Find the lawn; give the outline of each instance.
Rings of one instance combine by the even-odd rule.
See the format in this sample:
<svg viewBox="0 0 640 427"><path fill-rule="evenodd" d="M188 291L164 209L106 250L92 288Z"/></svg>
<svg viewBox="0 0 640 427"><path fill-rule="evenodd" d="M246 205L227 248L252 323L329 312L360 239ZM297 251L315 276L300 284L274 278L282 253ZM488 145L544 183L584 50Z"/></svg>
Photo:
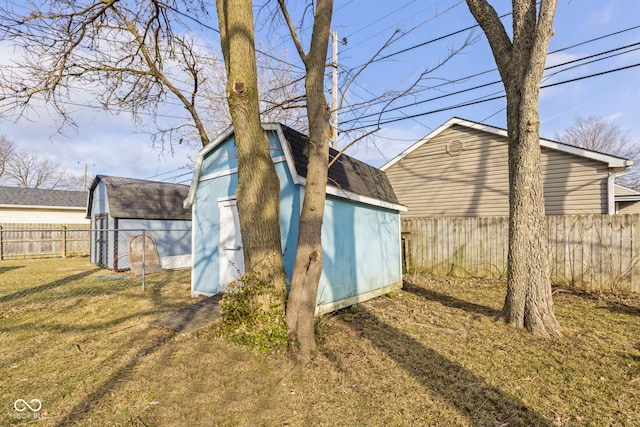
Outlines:
<svg viewBox="0 0 640 427"><path fill-rule="evenodd" d="M17 424L99 426L426 426L554 426L640 426L640 297L592 295L558 289L555 294L556 312L565 338L557 340L532 336L494 320L504 299L505 283L475 280L457 280L418 276L407 277L404 290L325 317L319 321L319 354L302 367L284 352L265 355L254 354L219 337L216 324L191 333L177 333L150 326L152 321L192 302L189 296L189 271L177 271L148 276L144 292L138 278L116 278L81 259L0 261L0 424ZM18 398L42 407L35 413L18 401L19 412L13 407Z"/></svg>

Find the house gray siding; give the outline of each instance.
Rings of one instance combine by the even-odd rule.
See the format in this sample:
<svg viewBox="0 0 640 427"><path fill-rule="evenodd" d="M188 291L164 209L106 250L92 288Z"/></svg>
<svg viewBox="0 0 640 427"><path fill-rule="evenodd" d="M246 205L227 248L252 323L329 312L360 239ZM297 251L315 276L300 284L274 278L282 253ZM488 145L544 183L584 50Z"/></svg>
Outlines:
<svg viewBox="0 0 640 427"><path fill-rule="evenodd" d="M509 211L508 164L507 141L506 137L459 125L453 125L385 170L400 202L410 210L402 216L409 217L448 216L455 217L476 217L507 216ZM599 213L607 213L607 187L608 167L605 163L542 147L542 164L544 179L546 214L553 215Z"/></svg>
<svg viewBox="0 0 640 427"><path fill-rule="evenodd" d="M640 213L640 202L618 202L617 204L616 202L617 208L617 213L620 214L636 214Z"/></svg>

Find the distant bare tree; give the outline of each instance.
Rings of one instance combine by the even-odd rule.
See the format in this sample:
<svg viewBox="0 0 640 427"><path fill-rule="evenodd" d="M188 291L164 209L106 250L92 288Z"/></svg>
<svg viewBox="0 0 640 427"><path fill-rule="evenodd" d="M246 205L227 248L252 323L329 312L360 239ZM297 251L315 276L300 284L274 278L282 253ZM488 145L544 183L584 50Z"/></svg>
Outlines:
<svg viewBox="0 0 640 427"><path fill-rule="evenodd" d="M230 123L226 106L224 68L217 56L195 37L191 27L203 27L212 7L202 0L140 0L51 0L21 3L10 1L0 6L0 29L4 29L5 41L12 44L22 57L16 56L15 66L2 70L0 82L3 91L0 113L25 114L32 105L42 102L53 108L61 119L60 128L76 125L77 104L104 109L116 114L124 112L132 114L138 125L152 135L154 141L170 148L172 143L180 141L203 147ZM275 86L262 91L264 111L272 111L272 117L284 118L273 111L290 106L284 100L297 90L285 79L295 78L287 64L261 66L265 73L264 82ZM185 114L181 118L173 111L177 105ZM82 102L72 96L79 93L87 95ZM222 105L223 113L209 107Z"/></svg>
<svg viewBox="0 0 640 427"><path fill-rule="evenodd" d="M7 163L10 157L13 153L15 148L14 143L10 140L3 134L0 138L0 178L2 178L5 174Z"/></svg>
<svg viewBox="0 0 640 427"><path fill-rule="evenodd" d="M633 160L635 164L630 173L619 180L621 184L635 189L640 191L640 159L639 146L631 137L629 133L618 124L604 118L591 115L589 116L582 116L580 115L575 118L574 124L567 128L560 134L556 133L555 137L558 141L579 147L599 152Z"/></svg>
<svg viewBox="0 0 640 427"><path fill-rule="evenodd" d="M78 189L81 183L79 178L75 177L62 167L60 163L50 158L36 153L31 153L26 151L22 151L8 158L6 165L6 181L10 184L16 184L21 187L26 188L65 189Z"/></svg>
<svg viewBox="0 0 640 427"><path fill-rule="evenodd" d="M260 118L262 122L281 122L304 133L307 131L307 127L304 92L304 75L300 72L296 72L290 65L272 60L277 53L268 51L263 54L256 52L258 87ZM207 128L212 136L221 133L231 121L226 92L227 77L224 66L220 63L218 59L212 56L211 58L203 58L202 66L206 69L209 78L203 82L200 92L209 113L204 118Z"/></svg>

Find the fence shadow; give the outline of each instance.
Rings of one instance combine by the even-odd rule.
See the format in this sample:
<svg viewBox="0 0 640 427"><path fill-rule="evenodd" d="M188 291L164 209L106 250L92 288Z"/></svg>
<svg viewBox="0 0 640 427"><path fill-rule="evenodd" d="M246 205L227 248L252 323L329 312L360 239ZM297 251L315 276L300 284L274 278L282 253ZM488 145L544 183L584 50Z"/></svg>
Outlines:
<svg viewBox="0 0 640 427"><path fill-rule="evenodd" d="M493 308L477 304L459 299L446 294L423 288L407 280L403 280L403 290L407 292L426 299L437 302L445 306L453 308L465 310L465 311L495 318L501 315L500 311Z"/></svg>
<svg viewBox="0 0 640 427"><path fill-rule="evenodd" d="M374 320L365 324L358 322L351 323L351 327L361 336L383 351L408 373L462 415L471 421L471 425L512 425L553 426L552 422L530 408L522 401L505 393L498 388L488 385L483 378L476 375L461 365L450 360L433 349L427 347L398 329L382 321L366 310L364 314Z"/></svg>

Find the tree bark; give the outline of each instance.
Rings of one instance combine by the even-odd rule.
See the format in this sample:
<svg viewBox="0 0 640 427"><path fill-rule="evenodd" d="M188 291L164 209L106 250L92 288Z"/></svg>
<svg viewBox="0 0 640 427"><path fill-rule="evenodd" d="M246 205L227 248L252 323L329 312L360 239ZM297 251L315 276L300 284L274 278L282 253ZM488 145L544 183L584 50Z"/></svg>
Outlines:
<svg viewBox="0 0 640 427"><path fill-rule="evenodd" d="M305 54L283 0L278 0L288 25L298 52L305 66L306 71L305 84L309 128L308 161L305 191L300 221L296 257L286 315L290 343L298 347L301 358L309 358L316 351L315 328L315 311L318 285L322 271L322 247L321 236L326 195L326 188L328 171L329 141L331 135L330 112L324 93L324 77L333 7L333 0L317 0L309 54Z"/></svg>
<svg viewBox="0 0 640 427"><path fill-rule="evenodd" d="M468 7L487 36L504 85L507 98L507 116L509 164L510 206L508 270L508 287L502 314L506 322L514 326L525 328L535 334L560 337L561 333L554 312L549 267L543 184L539 138L539 116L538 111L539 89L550 39L553 33L552 26L557 0L541 0L538 12L536 0L513 0L513 42L509 38L496 12L485 0L467 0Z"/></svg>
<svg viewBox="0 0 640 427"><path fill-rule="evenodd" d="M268 140L260 121L252 3L251 0L216 0L222 48L227 74L227 97L233 125L238 155L238 184L236 192L240 226L242 237L246 271L281 292L283 306L284 304L285 276L282 255L279 214L280 185L271 156Z"/></svg>

